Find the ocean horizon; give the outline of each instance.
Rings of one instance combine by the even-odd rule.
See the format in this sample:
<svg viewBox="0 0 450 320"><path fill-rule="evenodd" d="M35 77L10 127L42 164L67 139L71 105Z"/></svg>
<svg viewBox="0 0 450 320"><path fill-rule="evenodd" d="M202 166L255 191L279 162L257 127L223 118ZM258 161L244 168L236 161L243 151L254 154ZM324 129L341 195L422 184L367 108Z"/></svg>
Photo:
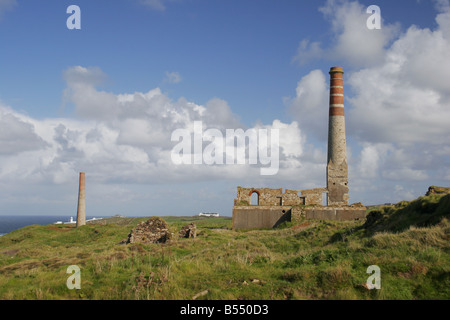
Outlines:
<svg viewBox="0 0 450 320"><path fill-rule="evenodd" d="M71 215L52 216L50 215L0 215L0 236L4 236L4 235L27 226L32 225L47 225L52 224L58 221L65 222L63 223L69 222L72 216L75 221L77 216ZM106 216L87 216L86 219L99 218L109 218Z"/></svg>
<svg viewBox="0 0 450 320"><path fill-rule="evenodd" d="M65 223L69 222L71 217L76 221L76 215L24 215L0 215L0 237L5 235L11 232L22 228L31 225L48 225L53 224L58 221L64 222ZM112 216L87 216L86 219L98 218L108 218ZM134 217L142 217L140 216L125 216L129 218ZM185 215L188 216L197 216L195 215ZM225 216L220 217L232 217L223 215Z"/></svg>

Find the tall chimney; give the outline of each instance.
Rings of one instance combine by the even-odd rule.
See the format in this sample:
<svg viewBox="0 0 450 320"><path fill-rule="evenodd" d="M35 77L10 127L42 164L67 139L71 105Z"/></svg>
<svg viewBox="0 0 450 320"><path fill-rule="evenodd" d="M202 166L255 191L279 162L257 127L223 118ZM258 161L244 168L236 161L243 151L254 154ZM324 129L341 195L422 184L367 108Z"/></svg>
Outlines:
<svg viewBox="0 0 450 320"><path fill-rule="evenodd" d="M345 115L344 109L343 70L341 67L333 67L330 71L330 95L329 118L328 149L327 172L328 205L348 205L349 194L348 179L348 170L346 150Z"/></svg>
<svg viewBox="0 0 450 320"><path fill-rule="evenodd" d="M84 172L80 172L79 185L78 205L77 214L77 222L76 226L78 227L82 226L86 224L85 200L85 174Z"/></svg>

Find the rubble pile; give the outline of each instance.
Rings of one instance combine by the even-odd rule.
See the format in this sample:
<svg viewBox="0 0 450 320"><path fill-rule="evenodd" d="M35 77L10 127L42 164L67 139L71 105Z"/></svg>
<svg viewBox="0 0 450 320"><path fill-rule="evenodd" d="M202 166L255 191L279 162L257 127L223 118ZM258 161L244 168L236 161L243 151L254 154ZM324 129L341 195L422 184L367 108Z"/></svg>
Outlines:
<svg viewBox="0 0 450 320"><path fill-rule="evenodd" d="M179 236L182 238L195 238L197 235L197 228L195 224L193 222L182 227L179 233Z"/></svg>
<svg viewBox="0 0 450 320"><path fill-rule="evenodd" d="M162 219L158 217L154 218L150 218L147 222L140 222L135 229L131 230L128 236L126 243L164 243L171 238L171 234L168 228L167 223Z"/></svg>

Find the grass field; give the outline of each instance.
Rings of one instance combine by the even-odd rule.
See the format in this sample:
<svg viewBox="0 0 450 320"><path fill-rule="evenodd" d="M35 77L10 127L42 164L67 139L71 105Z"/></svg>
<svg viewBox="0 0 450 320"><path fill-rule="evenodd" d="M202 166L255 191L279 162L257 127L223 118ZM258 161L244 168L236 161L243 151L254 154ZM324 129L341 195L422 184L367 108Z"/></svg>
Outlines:
<svg viewBox="0 0 450 320"><path fill-rule="evenodd" d="M450 299L450 195L432 195L369 212L367 221L346 222L305 220L296 224L288 223L274 230L232 231L230 218L164 217L174 234L173 241L165 244L119 244L137 224L148 218L109 218L105 224L94 224L76 228L65 225L29 226L11 233L0 238L0 299L192 299L197 295L199 299L254 299L258 300L315 299ZM367 268L372 265L380 266L381 273L381 290L367 290ZM81 268L81 289L68 290L66 283L69 276L66 271L71 264ZM194 239L177 238L177 234L181 227L190 222L197 222L198 236Z"/></svg>

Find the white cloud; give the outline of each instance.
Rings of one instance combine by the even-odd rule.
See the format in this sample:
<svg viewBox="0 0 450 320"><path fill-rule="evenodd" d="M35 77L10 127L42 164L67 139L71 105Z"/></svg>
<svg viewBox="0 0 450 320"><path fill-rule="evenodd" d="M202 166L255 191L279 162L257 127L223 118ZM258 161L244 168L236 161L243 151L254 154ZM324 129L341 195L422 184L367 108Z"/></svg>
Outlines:
<svg viewBox="0 0 450 320"><path fill-rule="evenodd" d="M321 42L316 41L310 42L309 38L301 41L296 54L292 59L302 65L313 59L324 59L330 61L342 61L356 67L372 66L377 65L383 61L386 48L399 32L399 25L383 23L381 30L369 30L367 27L367 19L371 16L366 11L366 7L356 1L342 0L328 0L319 10L331 25L332 37L330 38L329 45L324 46Z"/></svg>
<svg viewBox="0 0 450 320"><path fill-rule="evenodd" d="M376 142L422 143L446 145L450 130L448 123L450 116L450 85L448 79L450 72L450 63L447 56L450 51L450 39L444 38L441 28L432 31L428 29L422 29L412 26L388 48L383 64L375 68L366 68L350 75L348 82L355 94L349 100L353 108L350 112L350 125L360 140Z"/></svg>
<svg viewBox="0 0 450 320"><path fill-rule="evenodd" d="M40 149L46 147L45 142L36 134L34 126L30 121L27 121L25 117L18 117L13 110L0 104L0 155L10 155L28 151Z"/></svg>
<svg viewBox="0 0 450 320"><path fill-rule="evenodd" d="M296 97L285 99L285 103L296 121L299 123L301 129L305 132L311 133L323 141L326 141L327 137L328 123L328 107L329 91L326 78L322 71L318 70L314 70L305 76L298 82L296 90Z"/></svg>
<svg viewBox="0 0 450 320"><path fill-rule="evenodd" d="M107 78L103 71L95 67L88 68L77 66L66 69L63 74L68 87L64 91L66 103L72 103L80 119L71 119L65 118L40 120L29 118L24 122L25 116L11 109L8 116L0 118L6 123L1 128L9 128L9 140L16 150L3 148L5 154L15 154L22 150L32 152L23 157L19 154L4 160L5 168L0 174L4 179L13 179L19 171L20 180L25 181L32 175L35 181L62 184L72 180L80 171L89 172L91 179L100 183L113 183L119 181L126 183L146 183L155 184L185 181L199 181L213 179L240 179L244 174L250 177L258 177L260 173L259 166L219 165L209 165L177 166L172 163L170 154L175 142L171 142L171 134L175 129L184 128L192 131L194 121L202 121L204 125L203 129L214 128L219 130L225 135L225 129L247 128L241 124L237 115L232 112L227 102L218 98L213 98L204 105L198 105L183 98L173 101L157 87L145 93L140 92L119 94L103 91L96 88ZM294 168L301 165L301 158L305 141L296 122L287 125L276 119L272 124L265 126L259 125L254 128L280 129L281 145L281 167ZM27 145L21 145L19 140L27 141Z"/></svg>
<svg viewBox="0 0 450 320"><path fill-rule="evenodd" d="M171 134L176 129L188 129L192 133L194 121L203 121L203 131L211 128L218 129L225 136L226 129L252 129L244 126L225 100L213 98L203 106L182 98L173 100L158 88L143 92L117 94L97 89L107 77L99 68L88 68L77 66L65 70L64 75L67 85L64 92L67 103L73 104L78 118L64 118L34 119L12 109L0 109L9 116L1 118L3 128L18 127L16 131L12 130L8 141L18 149L6 149L1 159L0 188L4 200L8 202L34 203L35 199L40 199L40 208L54 208L76 200L74 195L79 172L84 171L88 179L90 204L104 210L109 206L117 211L125 199L133 200L133 209L144 215L146 204L156 196L160 202L164 191L173 187L180 191L184 188L175 185L211 184L211 188L229 182L234 186L247 184L256 186L283 187L293 189L325 186L325 166L326 154L308 143L298 122L286 123L276 120L269 124L256 124L253 129L279 129L280 167L277 175L263 177L260 168L270 166L266 164L224 165L175 165L171 158L171 152L176 142L171 142ZM194 207L195 187L186 187L194 189L178 194L178 198ZM51 194L47 191L57 185L59 189ZM233 198L234 191L224 197ZM236 152L239 146L235 146L231 149ZM28 143L21 146L22 139ZM140 202L144 208L137 209ZM204 142L204 148L210 143Z"/></svg>
<svg viewBox="0 0 450 320"><path fill-rule="evenodd" d="M279 137L280 141L281 153L287 158L299 158L302 156L304 147L306 142L306 138L302 135L301 131L296 122L289 124L285 124L278 120L275 120L272 125L270 129L275 129L279 130Z"/></svg>
<svg viewBox="0 0 450 320"><path fill-rule="evenodd" d="M95 86L101 84L108 76L98 67L90 67L74 66L63 71L63 77L69 87L77 86Z"/></svg>
<svg viewBox="0 0 450 320"><path fill-rule="evenodd" d="M353 2L346 0L328 0L324 6L318 9L324 14L325 18L331 22L332 28L336 39L333 48L329 49L328 54L333 59L343 60L354 66L365 66L376 65L383 61L385 48L396 35L399 31L399 26L383 23L381 30L371 30L367 28L367 20L370 16L366 11L367 8L358 2Z"/></svg>
<svg viewBox="0 0 450 320"><path fill-rule="evenodd" d="M207 102L205 108L201 112L202 117L210 126L215 128L222 129L242 127L238 116L232 113L231 109L226 101L218 98L213 98Z"/></svg>
<svg viewBox="0 0 450 320"><path fill-rule="evenodd" d="M75 104L75 110L77 114L85 118L92 119L112 119L117 115L119 106L117 99L114 94L101 91L97 91L95 87L101 84L108 77L97 67L91 67L87 68L80 66L74 66L63 71L63 77L67 84L67 88L64 90L63 97L65 103L71 102Z"/></svg>
<svg viewBox="0 0 450 320"><path fill-rule="evenodd" d="M369 179L378 178L380 171L380 166L382 166L386 160L386 157L389 151L392 151L393 146L389 144L365 144L365 145L360 154L360 158L358 162L357 171L360 178Z"/></svg>
<svg viewBox="0 0 450 320"><path fill-rule="evenodd" d="M171 83L178 83L182 81L181 75L177 72L166 72L165 75L165 81Z"/></svg>
<svg viewBox="0 0 450 320"><path fill-rule="evenodd" d="M382 176L387 179L402 181L420 181L425 180L429 178L428 174L423 170L416 170L409 168L405 167L393 170L385 170L382 172Z"/></svg>
<svg viewBox="0 0 450 320"><path fill-rule="evenodd" d="M321 58L325 55L325 51L321 48L321 43L319 42L314 42L310 43L310 41L306 39L303 39L300 43L297 50L297 54L293 57L292 61L294 62L298 62L298 64L303 65L307 63L312 60Z"/></svg>

